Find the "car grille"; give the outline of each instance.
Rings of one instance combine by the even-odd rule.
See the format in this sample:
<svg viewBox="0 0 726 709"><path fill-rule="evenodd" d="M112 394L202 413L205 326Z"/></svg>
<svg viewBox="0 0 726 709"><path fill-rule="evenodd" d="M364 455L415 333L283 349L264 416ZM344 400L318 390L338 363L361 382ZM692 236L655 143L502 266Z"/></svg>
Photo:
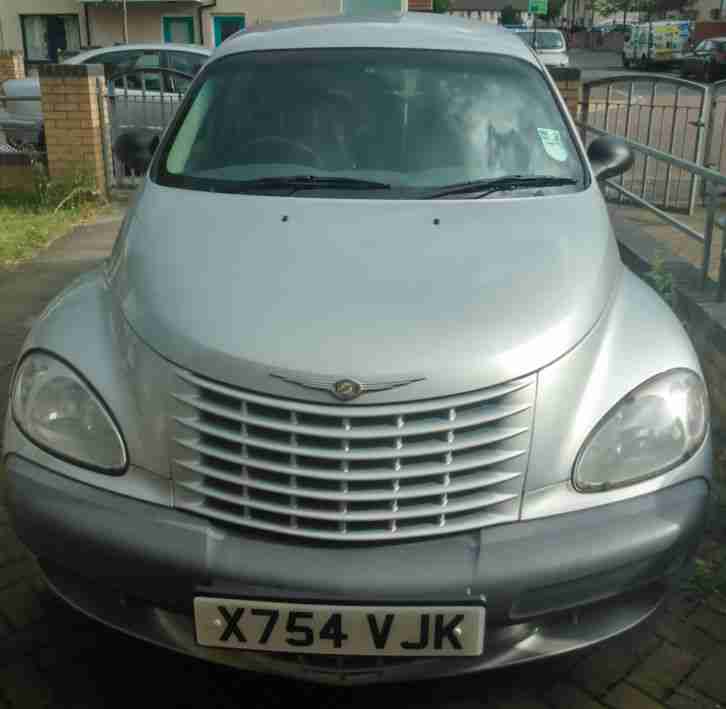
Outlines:
<svg viewBox="0 0 726 709"><path fill-rule="evenodd" d="M436 536L510 522L518 518L531 433L536 378L532 376L467 394L412 402L381 405L329 405L279 398L238 389L178 371L178 391L174 394L172 467L175 506L223 522L269 532L325 540L352 542Z"/></svg>

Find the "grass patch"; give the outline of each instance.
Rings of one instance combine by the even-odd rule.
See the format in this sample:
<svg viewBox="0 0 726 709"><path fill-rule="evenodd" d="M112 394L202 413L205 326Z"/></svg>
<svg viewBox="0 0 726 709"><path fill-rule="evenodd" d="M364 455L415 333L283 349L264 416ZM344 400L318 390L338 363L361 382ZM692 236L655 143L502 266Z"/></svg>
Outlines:
<svg viewBox="0 0 726 709"><path fill-rule="evenodd" d="M80 176L72 180L49 181L39 169L36 173L35 191L27 194L0 194L0 265L10 265L29 258L75 226L93 219L105 206L88 185L88 180Z"/></svg>
<svg viewBox="0 0 726 709"><path fill-rule="evenodd" d="M50 210L38 209L21 204L9 204L5 196L0 196L0 264L6 265L27 259L76 225L94 216L97 209L91 206L64 209L55 214Z"/></svg>
<svg viewBox="0 0 726 709"><path fill-rule="evenodd" d="M672 274L666 269L663 252L660 252L655 255L652 269L644 275L645 280L654 288L668 305L673 307L673 281Z"/></svg>

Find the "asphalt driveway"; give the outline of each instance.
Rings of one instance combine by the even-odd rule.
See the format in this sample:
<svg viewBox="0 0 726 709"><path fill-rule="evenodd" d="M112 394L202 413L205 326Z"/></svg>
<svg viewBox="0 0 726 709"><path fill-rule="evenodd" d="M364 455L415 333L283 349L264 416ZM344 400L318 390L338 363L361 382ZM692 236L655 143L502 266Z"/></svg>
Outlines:
<svg viewBox="0 0 726 709"><path fill-rule="evenodd" d="M306 704L318 707L368 707L387 704L406 707L438 707L516 709L596 709L606 707L614 709L713 709L726 705L726 597L696 588L686 589L674 596L652 621L625 636L587 653L538 665L453 680L401 686L343 689L332 689L240 673L168 652L114 632L68 607L47 589L31 556L14 535L5 508L0 505L0 708L133 706L154 699L155 704L172 707L273 707ZM120 222L109 219L91 227L82 227L56 243L34 261L16 269L0 272L0 419L4 414L12 366L32 320L64 285L107 255ZM726 539L726 526L719 520L701 548L699 569L702 578L722 556Z"/></svg>

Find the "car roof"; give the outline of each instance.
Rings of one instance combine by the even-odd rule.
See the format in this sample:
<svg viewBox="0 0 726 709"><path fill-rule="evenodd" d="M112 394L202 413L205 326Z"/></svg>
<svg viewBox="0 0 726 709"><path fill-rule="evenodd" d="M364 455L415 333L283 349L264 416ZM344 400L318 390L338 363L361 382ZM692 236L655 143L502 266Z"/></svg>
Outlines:
<svg viewBox="0 0 726 709"><path fill-rule="evenodd" d="M76 55L70 58L64 63L69 64L79 64L90 58L111 52L118 51L151 50L182 51L208 56L212 53L210 49L199 45L164 43L136 43L134 44L120 44L94 49L87 50Z"/></svg>
<svg viewBox="0 0 726 709"><path fill-rule="evenodd" d="M404 48L461 51L488 52L513 56L537 65L532 50L513 33L503 28L452 16L424 13L405 13L353 17L343 16L321 18L257 26L237 33L221 44L213 55L213 60L239 52L316 48Z"/></svg>

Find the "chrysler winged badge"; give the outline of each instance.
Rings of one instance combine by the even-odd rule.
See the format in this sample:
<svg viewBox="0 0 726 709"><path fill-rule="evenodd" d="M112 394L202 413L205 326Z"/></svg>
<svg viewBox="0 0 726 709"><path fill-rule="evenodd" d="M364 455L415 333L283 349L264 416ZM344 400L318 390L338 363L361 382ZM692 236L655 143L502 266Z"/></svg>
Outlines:
<svg viewBox="0 0 726 709"><path fill-rule="evenodd" d="M327 391L341 401L353 401L365 393L383 391L408 385L425 379L425 377L411 377L399 379L376 380L364 382L351 378L338 378L315 376L295 375L277 372L273 372L270 376L306 388Z"/></svg>

